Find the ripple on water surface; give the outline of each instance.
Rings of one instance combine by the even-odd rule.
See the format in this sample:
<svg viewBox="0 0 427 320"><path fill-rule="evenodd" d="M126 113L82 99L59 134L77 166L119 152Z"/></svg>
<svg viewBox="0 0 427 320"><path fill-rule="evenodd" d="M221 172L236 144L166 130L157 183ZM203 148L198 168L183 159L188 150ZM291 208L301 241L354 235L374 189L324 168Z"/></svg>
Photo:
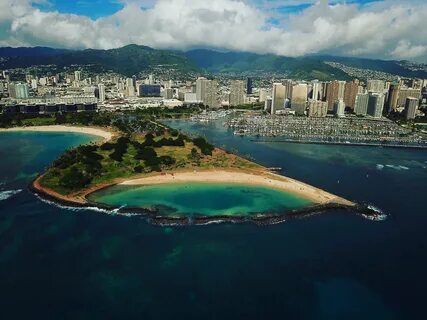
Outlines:
<svg viewBox="0 0 427 320"><path fill-rule="evenodd" d="M311 205L310 201L279 190L264 187L235 184L216 184L192 183L190 184L170 184L150 186L116 186L100 191L90 196L90 201L116 206L140 207L145 208L157 208L160 214L167 215L190 215L195 214L208 216L217 215L235 215L282 212Z"/></svg>

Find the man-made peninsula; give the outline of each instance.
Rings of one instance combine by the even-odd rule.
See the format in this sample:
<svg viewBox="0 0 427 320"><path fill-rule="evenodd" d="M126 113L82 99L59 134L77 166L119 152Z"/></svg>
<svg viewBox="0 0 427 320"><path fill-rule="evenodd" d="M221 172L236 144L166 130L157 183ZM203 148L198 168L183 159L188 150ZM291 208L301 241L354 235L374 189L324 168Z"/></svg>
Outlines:
<svg viewBox="0 0 427 320"><path fill-rule="evenodd" d="M31 190L43 198L57 202L64 205L80 207L94 206L106 209L119 209L105 205L91 202L87 197L95 192L118 184L129 185L151 185L177 183L223 183L252 185L272 188L292 194L310 201L312 206L294 210L285 215L263 213L249 216L244 213L238 216L192 217L163 217L153 208L120 208L119 212L145 214L152 223L165 225L176 224L184 225L191 224L205 224L213 222L254 222L260 224L278 223L289 217L297 217L309 215L331 209L343 209L366 214L372 214L368 208L299 181L270 172L267 168L213 146L201 137L190 137L153 120L138 118L137 122L129 123L125 121L119 122L120 126L104 127L96 126L92 127L59 125L9 128L5 131L75 132L101 136L104 140L96 144L84 145L66 151L42 174L32 183Z"/></svg>

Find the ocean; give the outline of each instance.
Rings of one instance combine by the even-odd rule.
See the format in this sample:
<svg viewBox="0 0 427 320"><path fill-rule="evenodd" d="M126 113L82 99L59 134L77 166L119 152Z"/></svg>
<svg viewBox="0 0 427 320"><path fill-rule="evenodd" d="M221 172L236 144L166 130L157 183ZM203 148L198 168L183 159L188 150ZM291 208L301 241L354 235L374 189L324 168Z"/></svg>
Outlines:
<svg viewBox="0 0 427 320"><path fill-rule="evenodd" d="M250 224L226 224L192 227L161 227L150 225L143 218L120 216L97 211L61 208L40 200L27 190L28 183L67 148L90 141L93 137L77 134L55 133L1 133L0 138L0 307L2 319L169 319L176 316L180 319L398 319L421 318L424 313L423 301L427 278L425 272L427 245L426 230L427 151L413 150L255 142L251 138L235 136L218 122L207 125L178 120L167 124L191 133L205 135L211 142L270 167L281 167L283 174L303 181L349 199L369 203L388 213L388 220L376 222L346 212L332 211L316 216L263 227Z"/></svg>

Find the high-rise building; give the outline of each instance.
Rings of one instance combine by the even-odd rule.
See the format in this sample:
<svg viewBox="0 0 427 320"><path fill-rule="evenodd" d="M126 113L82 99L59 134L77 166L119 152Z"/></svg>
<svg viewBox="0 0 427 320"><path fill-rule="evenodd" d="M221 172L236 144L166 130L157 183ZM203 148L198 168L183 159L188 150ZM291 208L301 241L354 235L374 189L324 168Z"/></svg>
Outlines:
<svg viewBox="0 0 427 320"><path fill-rule="evenodd" d="M29 88L27 84L25 83L19 83L15 85L16 94L16 98L19 99L28 99L29 95Z"/></svg>
<svg viewBox="0 0 427 320"><path fill-rule="evenodd" d="M206 88L209 81L209 80L203 77L199 77L196 81L196 96L197 100L203 103L203 101L206 95Z"/></svg>
<svg viewBox="0 0 427 320"><path fill-rule="evenodd" d="M311 82L313 83L312 84L311 99L316 101L317 100L321 100L322 98L322 83L317 80L315 80Z"/></svg>
<svg viewBox="0 0 427 320"><path fill-rule="evenodd" d="M288 99L290 101L292 99L293 91L293 86L294 84L292 80L286 80L283 83L284 88L285 86L285 99Z"/></svg>
<svg viewBox="0 0 427 320"><path fill-rule="evenodd" d="M387 104L387 109L388 113L392 112L397 110L398 103L398 99L400 94L400 84L391 84L389 90L389 92Z"/></svg>
<svg viewBox="0 0 427 320"><path fill-rule="evenodd" d="M368 92L372 92L383 93L385 88L385 84L383 80L368 80L367 83L367 88Z"/></svg>
<svg viewBox="0 0 427 320"><path fill-rule="evenodd" d="M370 115L374 117L375 118L381 118L383 113L384 103L385 97L383 93L374 92L370 92L369 94L368 107L368 115Z"/></svg>
<svg viewBox="0 0 427 320"><path fill-rule="evenodd" d="M196 81L196 96L197 100L207 106L214 108L219 107L218 94L218 82L215 80L209 80L205 78L201 77L199 77Z"/></svg>
<svg viewBox="0 0 427 320"><path fill-rule="evenodd" d="M25 83L10 83L8 87L9 92L9 96L10 98L19 99L28 99L29 95L29 88L27 84Z"/></svg>
<svg viewBox="0 0 427 320"><path fill-rule="evenodd" d="M265 89L260 89L259 92L259 102L265 102L268 96L268 91Z"/></svg>
<svg viewBox="0 0 427 320"><path fill-rule="evenodd" d="M267 97L266 101L265 99L264 111L268 112L269 113L273 113L271 112L272 106L272 99L271 97Z"/></svg>
<svg viewBox="0 0 427 320"><path fill-rule="evenodd" d="M167 88L163 91L163 95L165 99L173 99L174 94L174 90L171 88Z"/></svg>
<svg viewBox="0 0 427 320"><path fill-rule="evenodd" d="M74 74L74 81L78 83L81 81L81 71L75 71Z"/></svg>
<svg viewBox="0 0 427 320"><path fill-rule="evenodd" d="M238 80L233 80L232 82L231 80L230 91L230 95L229 102L231 106L238 106L244 104L245 100L245 85L244 81Z"/></svg>
<svg viewBox="0 0 427 320"><path fill-rule="evenodd" d="M285 103L286 87L281 83L275 83L273 84L272 95L272 99L271 114L275 114L277 110L280 110L284 108Z"/></svg>
<svg viewBox="0 0 427 320"><path fill-rule="evenodd" d="M321 85L321 96L320 100L325 101L327 101L327 92L328 84L330 83L326 82L322 82Z"/></svg>
<svg viewBox="0 0 427 320"><path fill-rule="evenodd" d="M37 79L32 79L31 82L31 88L34 90L36 90L38 86L38 82Z"/></svg>
<svg viewBox="0 0 427 320"><path fill-rule="evenodd" d="M355 104L355 108L354 111L356 114L357 115L362 116L366 116L367 114L368 107L369 95L368 93L361 93L356 96Z"/></svg>
<svg viewBox="0 0 427 320"><path fill-rule="evenodd" d="M420 89L404 88L400 88L398 100L397 105L397 107L404 107L406 104L406 99L409 97L420 99L421 95L421 91Z"/></svg>
<svg viewBox="0 0 427 320"><path fill-rule="evenodd" d="M99 83L98 86L99 102L104 102L105 100L105 85L101 83Z"/></svg>
<svg viewBox="0 0 427 320"><path fill-rule="evenodd" d="M134 97L136 89L135 90L133 78L127 78L126 81L126 92L129 97Z"/></svg>
<svg viewBox="0 0 427 320"><path fill-rule="evenodd" d="M345 84L344 97L344 102L346 107L349 107L354 110L356 97L358 93L359 84L359 80L354 80Z"/></svg>
<svg viewBox="0 0 427 320"><path fill-rule="evenodd" d="M406 100L405 111L405 115L407 120L410 120L415 119L416 110L418 109L419 100L415 98L409 97Z"/></svg>
<svg viewBox="0 0 427 320"><path fill-rule="evenodd" d="M328 111L328 107L327 103L322 101L316 100L310 100L308 103L308 116L311 117L326 117Z"/></svg>
<svg viewBox="0 0 427 320"><path fill-rule="evenodd" d="M253 93L253 83L251 78L247 78L246 85L246 93L249 95Z"/></svg>
<svg viewBox="0 0 427 320"><path fill-rule="evenodd" d="M14 83L9 83L8 86L8 94L10 98L12 98L16 99L16 88Z"/></svg>
<svg viewBox="0 0 427 320"><path fill-rule="evenodd" d="M343 100L341 99L336 101L335 100L334 107L334 112L335 116L340 117L345 117L345 104Z"/></svg>
<svg viewBox="0 0 427 320"><path fill-rule="evenodd" d="M207 85L206 88L206 96L204 102L205 105L210 107L211 108L216 108L220 107L219 95L218 94L219 85L217 80L210 80Z"/></svg>
<svg viewBox="0 0 427 320"><path fill-rule="evenodd" d="M304 115L306 109L307 101L308 89L307 84L298 84L293 86L292 93L291 105L291 109L294 110L296 115Z"/></svg>
<svg viewBox="0 0 427 320"><path fill-rule="evenodd" d="M344 99L345 87L346 82L344 81L339 81L335 80L335 81L330 82L327 87L327 91L326 100L328 103L328 109L329 111L333 111L333 109L335 101Z"/></svg>
<svg viewBox="0 0 427 320"><path fill-rule="evenodd" d="M142 84L144 85L140 85L139 92L140 96L143 97L160 97L161 86L159 85L148 85Z"/></svg>

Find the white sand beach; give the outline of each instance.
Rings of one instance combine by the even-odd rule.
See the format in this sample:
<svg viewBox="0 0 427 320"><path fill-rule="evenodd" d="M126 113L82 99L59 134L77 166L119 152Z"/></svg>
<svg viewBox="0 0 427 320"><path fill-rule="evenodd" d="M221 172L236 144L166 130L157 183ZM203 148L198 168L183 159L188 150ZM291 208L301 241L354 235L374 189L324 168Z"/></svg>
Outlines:
<svg viewBox="0 0 427 320"><path fill-rule="evenodd" d="M112 139L114 135L113 133L104 129L89 127L84 127L61 125L50 125L48 126L40 126L18 127L4 129L0 129L0 132L20 132L24 131L31 132L67 132L80 133L98 136L103 138L105 142Z"/></svg>
<svg viewBox="0 0 427 320"><path fill-rule="evenodd" d="M263 186L277 189L294 194L318 204L336 203L346 205L355 205L354 203L320 189L290 178L268 172L254 173L241 172L237 171L215 170L207 171L195 171L157 174L137 179L128 180L121 183L123 185L150 185L176 183L196 182L201 183L230 183L254 185Z"/></svg>

